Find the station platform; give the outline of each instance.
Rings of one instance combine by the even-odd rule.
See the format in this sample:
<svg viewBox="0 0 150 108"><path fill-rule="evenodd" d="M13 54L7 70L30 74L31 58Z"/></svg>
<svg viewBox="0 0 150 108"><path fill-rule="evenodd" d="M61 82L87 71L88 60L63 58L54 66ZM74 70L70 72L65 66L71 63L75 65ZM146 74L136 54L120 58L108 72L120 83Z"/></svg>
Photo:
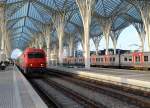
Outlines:
<svg viewBox="0 0 150 108"><path fill-rule="evenodd" d="M16 67L12 66L8 66L4 71L0 70L0 108L47 108L47 106L46 105L35 91L26 79L22 74Z"/></svg>
<svg viewBox="0 0 150 108"><path fill-rule="evenodd" d="M50 66L49 69L58 70L62 72L65 72L77 75L77 76L84 77L91 79L97 80L101 81L115 84L120 85L127 86L133 88L140 89L145 91L150 92L150 71L131 70L119 69L102 68L96 68L91 67L90 69L80 68L72 68L62 67L54 66L56 67Z"/></svg>

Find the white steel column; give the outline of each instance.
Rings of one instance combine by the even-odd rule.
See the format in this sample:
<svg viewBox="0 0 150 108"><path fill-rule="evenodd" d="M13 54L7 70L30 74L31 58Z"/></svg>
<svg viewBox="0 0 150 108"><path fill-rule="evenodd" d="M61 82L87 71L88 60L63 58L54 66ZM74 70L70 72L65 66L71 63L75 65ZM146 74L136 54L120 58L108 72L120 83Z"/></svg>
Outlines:
<svg viewBox="0 0 150 108"><path fill-rule="evenodd" d="M114 56L116 53L116 49L117 43L119 36L123 29L122 29L115 31L111 31L110 35L113 43L114 49Z"/></svg>
<svg viewBox="0 0 150 108"><path fill-rule="evenodd" d="M74 38L70 35L69 48L69 56L73 56L73 48L74 44L73 46L74 41L73 40Z"/></svg>
<svg viewBox="0 0 150 108"><path fill-rule="evenodd" d="M95 1L96 0L76 0L76 2L79 8L83 24L84 28L84 52L85 64L85 68L90 68L90 49L89 38L90 26L91 22L91 18L92 6Z"/></svg>
<svg viewBox="0 0 150 108"><path fill-rule="evenodd" d="M47 52L46 50L47 56L47 63L49 67L50 63L50 58L51 60L50 55L50 32L52 25L48 26L46 26L45 40L46 44L46 48Z"/></svg>
<svg viewBox="0 0 150 108"><path fill-rule="evenodd" d="M144 26L145 31L146 33L147 38L148 36L148 42L149 50L150 52L150 1L149 0L141 1L136 0L138 3L138 7L140 11Z"/></svg>
<svg viewBox="0 0 150 108"><path fill-rule="evenodd" d="M0 24L1 36L2 36L1 39L1 50L4 50L5 48L5 28L6 30L5 23L5 12L4 5L2 4L0 4Z"/></svg>
<svg viewBox="0 0 150 108"><path fill-rule="evenodd" d="M144 49L145 37L146 36L143 24L137 23L135 23L133 24L136 29L138 33L140 38L141 44L140 48L143 53L144 51Z"/></svg>
<svg viewBox="0 0 150 108"><path fill-rule="evenodd" d="M102 38L102 36L96 36L92 38L96 49L96 55L98 55L98 49L100 41Z"/></svg>
<svg viewBox="0 0 150 108"><path fill-rule="evenodd" d="M65 17L65 13L56 13L58 14L54 14L56 15L52 17L54 17L53 21L54 19L54 24L57 32L59 44L59 52L58 56L59 60L59 64L62 64L63 62L63 54L62 56L63 52L63 44L64 30Z"/></svg>
<svg viewBox="0 0 150 108"><path fill-rule="evenodd" d="M111 29L112 23L112 19L110 18L100 18L96 20L100 21L99 22L99 23L101 26L103 33L103 34L105 38L106 51L105 54L108 55L109 53L109 40Z"/></svg>
<svg viewBox="0 0 150 108"><path fill-rule="evenodd" d="M41 50L43 47L43 38L40 34L38 41L37 39L38 43L38 45Z"/></svg>
<svg viewBox="0 0 150 108"><path fill-rule="evenodd" d="M116 55L116 51L117 41L115 38L113 41L114 51L114 55Z"/></svg>

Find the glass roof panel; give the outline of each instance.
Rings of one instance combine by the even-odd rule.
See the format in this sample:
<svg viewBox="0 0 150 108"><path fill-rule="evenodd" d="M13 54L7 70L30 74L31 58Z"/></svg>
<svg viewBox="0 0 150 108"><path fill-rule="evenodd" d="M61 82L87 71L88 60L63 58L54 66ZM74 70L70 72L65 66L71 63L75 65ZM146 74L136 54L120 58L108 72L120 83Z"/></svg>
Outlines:
<svg viewBox="0 0 150 108"><path fill-rule="evenodd" d="M72 13L70 17L65 24L65 32L70 32L74 33L77 28L81 30L83 30L83 25L82 20L79 9L76 3L76 0L7 0L8 5L7 10L7 15L8 19L7 24L8 22L7 28L13 32L12 35L13 37L17 37L13 39L13 43L15 44L21 41L24 41L24 43L28 44L29 40L33 39L33 34L36 33L41 33L43 28L40 28L44 25L52 23L54 21L52 15L55 14L60 14L61 12L65 12ZM118 30L123 28L134 22L140 22L141 24L141 17L139 11L136 7L131 4L127 8L126 5L130 4L126 1L122 0L97 0L97 1L92 11L93 11L94 15L95 13L100 19L101 17L106 18L110 17L117 12L123 9L123 13L121 15L117 16L116 15L117 19L113 21L112 28L112 30ZM90 28L90 34L99 34L102 32L100 27L102 27L95 20L96 16L92 16L92 18ZM57 34L55 28L54 28L51 34L52 38L52 41L58 41ZM26 46L28 45L23 45L19 43L22 47ZM5 0L0 0L0 2L7 1ZM17 45L12 45L15 46Z"/></svg>

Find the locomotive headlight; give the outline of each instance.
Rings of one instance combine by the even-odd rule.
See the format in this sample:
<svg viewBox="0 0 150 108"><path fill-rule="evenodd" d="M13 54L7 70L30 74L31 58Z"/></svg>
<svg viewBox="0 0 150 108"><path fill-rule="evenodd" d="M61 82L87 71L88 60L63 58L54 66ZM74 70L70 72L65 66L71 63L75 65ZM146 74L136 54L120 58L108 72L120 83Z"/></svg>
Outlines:
<svg viewBox="0 0 150 108"><path fill-rule="evenodd" d="M29 65L32 67L32 64Z"/></svg>
<svg viewBox="0 0 150 108"><path fill-rule="evenodd" d="M41 67L45 66L43 65L45 64L41 64Z"/></svg>

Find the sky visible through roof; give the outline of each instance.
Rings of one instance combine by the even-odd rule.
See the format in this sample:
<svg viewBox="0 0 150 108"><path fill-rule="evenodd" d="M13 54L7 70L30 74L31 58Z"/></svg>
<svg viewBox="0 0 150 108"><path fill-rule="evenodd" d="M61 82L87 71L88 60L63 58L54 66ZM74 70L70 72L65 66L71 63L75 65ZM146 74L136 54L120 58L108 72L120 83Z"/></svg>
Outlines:
<svg viewBox="0 0 150 108"><path fill-rule="evenodd" d="M79 12L78 7L76 4L75 0L39 0L35 1L25 0L7 0L7 3L11 3L13 4L9 5L8 12L8 28L10 28L12 35L11 33L12 48L19 48L23 50L27 47L28 47L28 44L31 44L35 36L39 35L44 32L44 26L48 23L53 23L54 17L56 13L63 12L67 10L67 12L66 16L69 16L65 23L66 25L64 31L65 38L65 42L67 42L67 34L75 33L79 32L80 33L75 35L76 37L75 43L76 42L81 42L83 36L79 34L83 31L82 19ZM120 30L124 29L121 33L119 37L119 39L117 35L113 36L111 35L113 39L118 39L117 48L117 49L134 50L140 50L140 40L138 34L136 30L133 26L128 26L131 24L141 24L142 20L140 14L140 13L137 8L133 5L126 1L116 0L106 0L104 1L100 0L93 6L92 11L93 12L92 17L90 31L90 37L92 38L96 36L103 36L102 40L100 42L99 46L99 50L102 50L106 48L105 39L102 33L103 33L102 28L103 24L99 23L98 24L100 16L107 18L113 18L113 15L116 15L115 19L112 24L111 30L115 33L119 33ZM51 37L53 38L51 43L55 44L57 41L58 36L57 35L57 31L54 29L52 29ZM90 49L91 51L95 51L95 46L92 40L90 43ZM109 48L113 48L113 45L110 36L110 43ZM145 46L145 51L148 51L147 44ZM78 49L80 50L82 49L81 45L79 45ZM67 43L63 45L66 47L69 44ZM55 25L53 25L53 28L55 28ZM76 29L80 27L80 30ZM147 41L144 42L147 43Z"/></svg>
<svg viewBox="0 0 150 108"><path fill-rule="evenodd" d="M137 32L135 28L134 28L132 25L124 29L120 35L119 39L118 40L117 48L119 49L130 50L140 50L140 40ZM16 58L22 54L22 51L17 49L14 49L11 56L12 58ZM105 49L105 41L104 37L103 37L99 45L99 50L101 50ZM91 51L95 51L95 47L93 42L91 40L90 43L90 49ZM148 51L148 47L147 47L148 45L146 44L147 42L146 40L145 44L145 51ZM110 43L109 48L113 48L113 45L111 40L110 38ZM79 44L78 50L82 50L81 44L80 46Z"/></svg>

